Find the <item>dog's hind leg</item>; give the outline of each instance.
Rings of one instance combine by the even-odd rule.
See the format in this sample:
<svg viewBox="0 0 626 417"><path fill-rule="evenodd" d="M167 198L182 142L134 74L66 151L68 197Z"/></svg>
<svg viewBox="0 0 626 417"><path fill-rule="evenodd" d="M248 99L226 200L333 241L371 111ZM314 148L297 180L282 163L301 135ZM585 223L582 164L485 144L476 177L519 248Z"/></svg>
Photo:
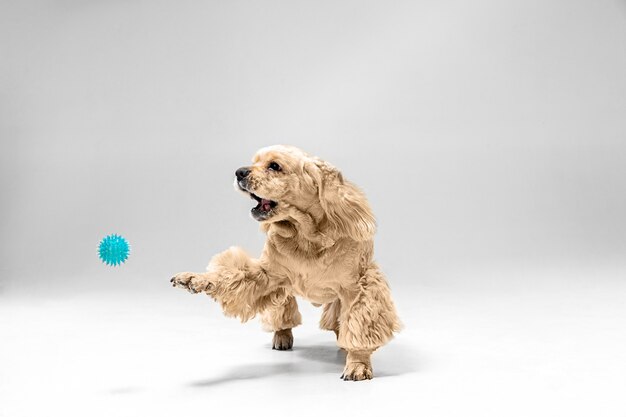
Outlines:
<svg viewBox="0 0 626 417"><path fill-rule="evenodd" d="M373 351L387 343L393 337L393 333L399 331L401 327L390 293L389 288L384 276L376 264L371 263L364 271L358 279L355 294L350 301L346 300L345 306L340 315L340 324L338 345L348 351L345 369L342 376L344 380L358 380L371 379L373 375L370 357Z"/></svg>
<svg viewBox="0 0 626 417"><path fill-rule="evenodd" d="M301 324L301 315L298 309L297 303L293 295L289 295L283 304L275 306L271 306L261 313L260 317L264 330L274 332L272 344L272 348L276 350L290 350L293 346L293 335L291 329Z"/></svg>
<svg viewBox="0 0 626 417"><path fill-rule="evenodd" d="M320 320L319 327L323 330L328 330L333 331L338 339L339 335L339 318L341 311L341 303L339 299L338 299L333 302L324 305L322 315Z"/></svg>

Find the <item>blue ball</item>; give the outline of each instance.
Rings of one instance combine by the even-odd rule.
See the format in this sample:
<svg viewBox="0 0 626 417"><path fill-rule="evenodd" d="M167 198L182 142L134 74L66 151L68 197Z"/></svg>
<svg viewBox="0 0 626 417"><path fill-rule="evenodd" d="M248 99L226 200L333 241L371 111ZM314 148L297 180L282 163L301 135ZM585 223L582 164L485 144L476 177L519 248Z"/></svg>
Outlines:
<svg viewBox="0 0 626 417"><path fill-rule="evenodd" d="M123 237L116 234L106 236L102 239L99 245L99 256L102 262L110 266L116 266L126 261L130 252L130 248L128 242Z"/></svg>

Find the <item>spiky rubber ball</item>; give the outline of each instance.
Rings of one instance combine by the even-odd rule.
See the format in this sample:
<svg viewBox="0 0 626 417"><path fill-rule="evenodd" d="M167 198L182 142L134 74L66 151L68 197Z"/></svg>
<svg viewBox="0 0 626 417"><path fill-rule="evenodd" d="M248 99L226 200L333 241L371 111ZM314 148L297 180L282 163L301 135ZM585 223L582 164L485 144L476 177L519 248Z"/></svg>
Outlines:
<svg viewBox="0 0 626 417"><path fill-rule="evenodd" d="M99 247L99 256L102 262L110 266L116 266L126 261L130 251L129 245L125 238L116 234L105 236L100 242Z"/></svg>

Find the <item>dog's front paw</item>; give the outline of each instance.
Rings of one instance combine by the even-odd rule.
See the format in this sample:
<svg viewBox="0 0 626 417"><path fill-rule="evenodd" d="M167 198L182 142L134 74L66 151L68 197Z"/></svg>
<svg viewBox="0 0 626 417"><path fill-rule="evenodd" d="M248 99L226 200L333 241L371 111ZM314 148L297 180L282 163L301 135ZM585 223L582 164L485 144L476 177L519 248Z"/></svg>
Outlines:
<svg viewBox="0 0 626 417"><path fill-rule="evenodd" d="M291 329L280 330L275 332L273 338L272 345L272 349L277 350L288 350L292 349L293 345L293 335Z"/></svg>
<svg viewBox="0 0 626 417"><path fill-rule="evenodd" d="M214 284L210 280L207 274L203 274L191 272L183 272L177 274L170 279L174 287L177 287L185 289L193 294L200 292L211 292L214 288Z"/></svg>

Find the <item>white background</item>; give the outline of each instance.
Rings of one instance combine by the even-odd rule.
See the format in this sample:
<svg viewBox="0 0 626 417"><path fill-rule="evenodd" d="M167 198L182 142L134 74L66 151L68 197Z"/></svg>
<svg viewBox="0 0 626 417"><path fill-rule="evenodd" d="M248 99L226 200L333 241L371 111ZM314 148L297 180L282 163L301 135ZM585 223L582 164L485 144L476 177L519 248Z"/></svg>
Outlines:
<svg viewBox="0 0 626 417"><path fill-rule="evenodd" d="M572 1L248 2L32 0L0 3L0 189L0 416L65 415L206 415L231 409L258 415L340 413L377 414L402 409L427 415L624 415L626 383L626 60L626 4L622 1ZM264 238L248 213L252 203L231 189L233 175L262 145L290 143L330 161L367 192L379 223L375 256L388 276L406 330L374 356L375 380L351 384L339 380L344 357L334 346L333 335L315 329L320 311L301 301L305 325L296 330L293 352L274 352L257 322L242 325L224 317L209 299L169 288L169 276L183 270L203 270L210 256L234 244L259 254ZM97 242L108 233L124 234L133 246L130 260L120 268L105 268L96 257Z"/></svg>

